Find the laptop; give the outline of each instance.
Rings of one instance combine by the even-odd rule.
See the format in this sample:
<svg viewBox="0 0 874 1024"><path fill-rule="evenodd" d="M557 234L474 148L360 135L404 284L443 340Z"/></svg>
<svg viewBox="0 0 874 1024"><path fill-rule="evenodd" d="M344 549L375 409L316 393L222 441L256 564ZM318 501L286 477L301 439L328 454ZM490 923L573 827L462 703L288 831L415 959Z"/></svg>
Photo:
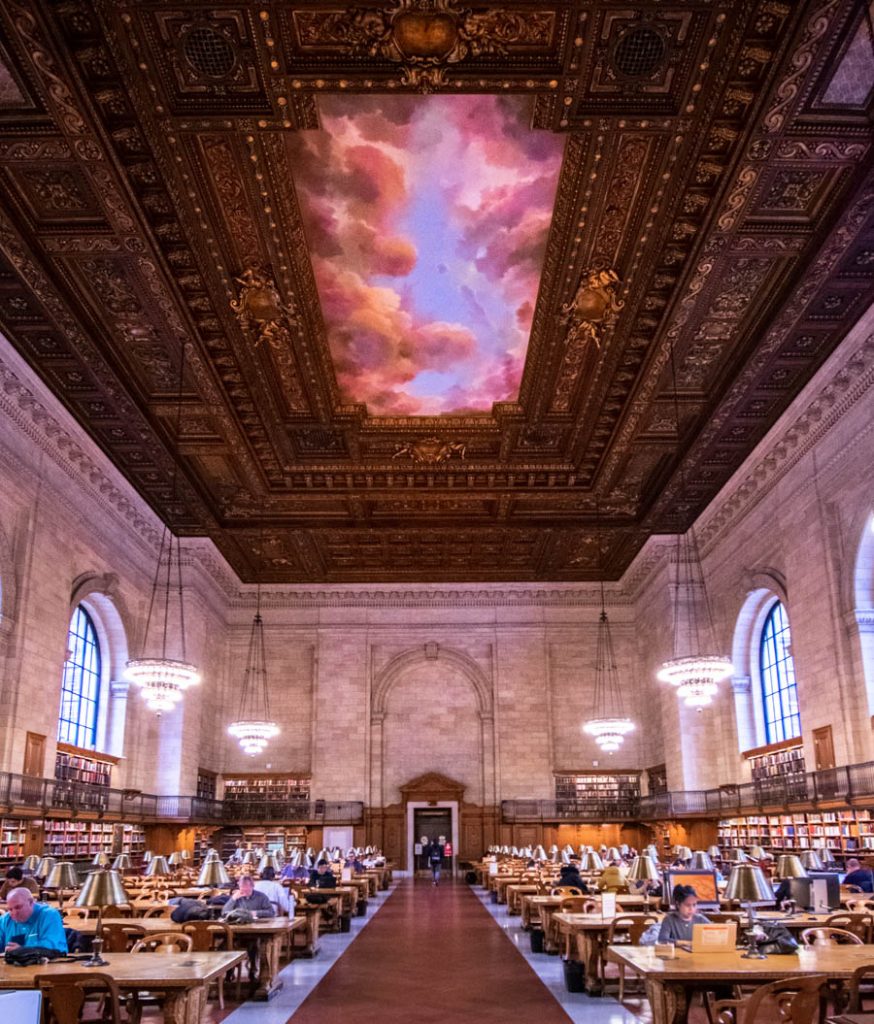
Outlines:
<svg viewBox="0 0 874 1024"><path fill-rule="evenodd" d="M698 924L693 925L691 951L693 953L714 953L731 952L735 950L737 935L737 921L731 921L720 923Z"/></svg>
<svg viewBox="0 0 874 1024"><path fill-rule="evenodd" d="M13 1021L17 1024L40 1024L42 994L37 990L14 990L0 991L0 1019Z"/></svg>

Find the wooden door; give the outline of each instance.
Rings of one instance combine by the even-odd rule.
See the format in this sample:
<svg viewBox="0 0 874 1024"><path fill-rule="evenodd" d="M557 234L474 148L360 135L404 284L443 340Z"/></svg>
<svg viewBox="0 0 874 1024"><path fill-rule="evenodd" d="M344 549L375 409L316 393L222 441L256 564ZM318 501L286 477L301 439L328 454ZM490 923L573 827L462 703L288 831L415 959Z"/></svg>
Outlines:
<svg viewBox="0 0 874 1024"><path fill-rule="evenodd" d="M815 760L815 771L835 768L835 759L831 725L813 730L813 740Z"/></svg>
<svg viewBox="0 0 874 1024"><path fill-rule="evenodd" d="M40 778L44 777L44 769L46 736L27 731L22 775Z"/></svg>

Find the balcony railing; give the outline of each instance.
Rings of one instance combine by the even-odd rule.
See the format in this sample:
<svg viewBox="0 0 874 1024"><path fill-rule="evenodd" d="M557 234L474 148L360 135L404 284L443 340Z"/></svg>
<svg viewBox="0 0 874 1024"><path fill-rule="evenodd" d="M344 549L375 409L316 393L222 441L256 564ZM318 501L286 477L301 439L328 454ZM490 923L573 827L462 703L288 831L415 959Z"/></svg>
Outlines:
<svg viewBox="0 0 874 1024"><path fill-rule="evenodd" d="M725 786L716 789L662 793L606 805L599 802L516 800L502 802L502 818L505 823L522 822L655 820L686 817L725 816L747 812L791 810L793 805L838 802L850 804L868 800L874 802L874 761L860 764Z"/></svg>
<svg viewBox="0 0 874 1024"><path fill-rule="evenodd" d="M142 793L133 789L122 790L76 782L31 777L8 773L0 773L0 809L37 811L48 817L58 814L75 816L79 814L116 817L124 821L163 820L210 823L286 821L339 824L358 824L363 822L364 803L323 801L253 802L209 800L192 796L162 796Z"/></svg>

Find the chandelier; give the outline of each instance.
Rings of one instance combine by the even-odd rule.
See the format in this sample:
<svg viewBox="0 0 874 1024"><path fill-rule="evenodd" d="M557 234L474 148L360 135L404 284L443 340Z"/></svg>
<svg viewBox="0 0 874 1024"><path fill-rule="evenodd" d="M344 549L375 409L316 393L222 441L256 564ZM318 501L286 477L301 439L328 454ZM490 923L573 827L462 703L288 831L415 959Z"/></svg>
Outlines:
<svg viewBox="0 0 874 1024"><path fill-rule="evenodd" d="M186 660L186 648L180 539L174 536L165 524L163 529L153 581L142 650L144 656L127 662L122 678L139 687L147 706L159 716L164 712L171 711L178 705L187 689L201 681L196 667ZM168 637L171 627L173 596L175 590L180 658L168 657ZM180 357L175 426L175 436L178 447L180 433L181 406L184 377L185 349L183 345ZM160 631L160 656L147 657L152 630L153 620ZM174 504L178 502L177 478L178 474L178 449L173 464L171 488Z"/></svg>
<svg viewBox="0 0 874 1024"><path fill-rule="evenodd" d="M676 535L674 604L673 611L673 657L664 663L657 673L657 679L675 687L677 695L686 705L699 711L710 703L719 690L719 683L733 674L733 665L728 657L712 653L714 632L712 612L707 594L702 564L693 525L683 533L678 522ZM680 434L677 379L673 344L670 351L676 435L678 443ZM680 470L681 503L686 497L686 479L681 461Z"/></svg>
<svg viewBox="0 0 874 1024"><path fill-rule="evenodd" d="M251 629L246 667L243 679L239 716L228 728L228 733L238 741L244 753L254 756L263 752L269 741L279 735L280 730L270 716L263 620L260 613L260 586L259 582L256 610Z"/></svg>
<svg viewBox="0 0 874 1024"><path fill-rule="evenodd" d="M625 714L622 688L615 659L612 637L606 606L599 529L599 565L601 605L596 646L595 681L592 717L583 723L583 731L592 737L603 752L611 754L620 749L626 736L635 730L635 723Z"/></svg>

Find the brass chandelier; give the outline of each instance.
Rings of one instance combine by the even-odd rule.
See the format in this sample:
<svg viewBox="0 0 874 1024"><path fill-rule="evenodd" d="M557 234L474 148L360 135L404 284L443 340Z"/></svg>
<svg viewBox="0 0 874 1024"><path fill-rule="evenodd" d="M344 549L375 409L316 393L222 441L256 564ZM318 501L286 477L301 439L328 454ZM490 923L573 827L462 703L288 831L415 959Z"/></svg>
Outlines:
<svg viewBox="0 0 874 1024"><path fill-rule="evenodd" d="M263 752L270 740L279 735L280 729L270 716L268 682L263 620L261 614L261 591L259 582L257 591L256 610L250 633L247 661L242 684L239 718L228 726L228 733L237 740L244 752L252 757Z"/></svg>

